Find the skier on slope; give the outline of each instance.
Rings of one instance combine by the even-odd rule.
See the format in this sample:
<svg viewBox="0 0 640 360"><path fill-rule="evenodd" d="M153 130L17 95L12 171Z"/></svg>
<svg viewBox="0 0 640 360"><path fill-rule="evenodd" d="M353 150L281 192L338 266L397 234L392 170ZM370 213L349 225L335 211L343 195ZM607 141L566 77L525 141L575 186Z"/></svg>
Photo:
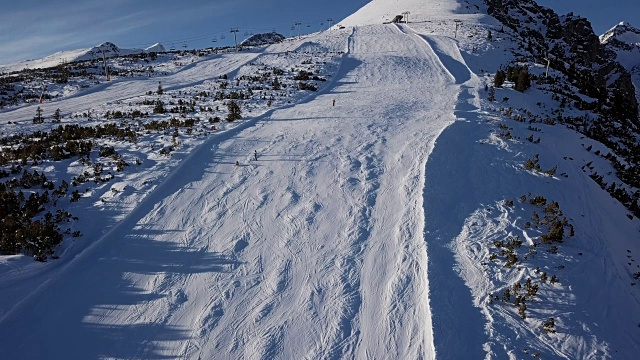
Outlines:
<svg viewBox="0 0 640 360"><path fill-rule="evenodd" d="M258 157L257 150L254 150L254 158L256 162L258 159Z"/></svg>

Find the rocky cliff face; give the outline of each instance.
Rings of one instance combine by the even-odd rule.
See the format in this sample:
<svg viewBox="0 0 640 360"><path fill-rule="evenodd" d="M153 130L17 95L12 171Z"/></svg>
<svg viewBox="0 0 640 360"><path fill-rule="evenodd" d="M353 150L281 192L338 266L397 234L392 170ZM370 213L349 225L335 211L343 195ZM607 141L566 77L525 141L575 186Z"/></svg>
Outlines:
<svg viewBox="0 0 640 360"><path fill-rule="evenodd" d="M547 8L540 6L533 0L485 0L489 14L521 36L526 51L538 62L542 62L545 57L550 59L552 68L560 71L584 94L598 100L597 105L594 110L640 130L640 123L638 117L638 103L634 86L630 73L617 61L616 54L601 43L587 19L575 16L571 13L561 16Z"/></svg>
<svg viewBox="0 0 640 360"><path fill-rule="evenodd" d="M604 34L600 36L600 42L610 51L614 52L617 57L617 61L631 73L640 75L640 30L624 22L615 26Z"/></svg>
<svg viewBox="0 0 640 360"><path fill-rule="evenodd" d="M636 97L640 103L640 30L624 22L615 26L604 34L600 36L600 40L606 49L616 54L617 61L631 73L636 90Z"/></svg>
<svg viewBox="0 0 640 360"><path fill-rule="evenodd" d="M630 71L640 65L640 30L625 22L622 22L611 29L604 34L600 36L600 42L606 47L612 51L616 52L618 57L618 61Z"/></svg>
<svg viewBox="0 0 640 360"><path fill-rule="evenodd" d="M622 24L600 37L596 36L588 20L569 13L561 17L551 10L540 6L532 0L484 0L488 7L488 13L514 32L521 46L517 59L524 62L544 63L545 58L550 60L551 67L565 75L557 80L556 86L570 88L577 88L579 92L594 99L580 104L580 108L599 116L585 120L563 119L566 123L587 136L604 144L613 151L613 156L606 157L611 163L620 181L629 192L617 197L632 211L638 211L631 194L640 194L640 127L638 104L640 98L640 68L640 32L627 24Z"/></svg>

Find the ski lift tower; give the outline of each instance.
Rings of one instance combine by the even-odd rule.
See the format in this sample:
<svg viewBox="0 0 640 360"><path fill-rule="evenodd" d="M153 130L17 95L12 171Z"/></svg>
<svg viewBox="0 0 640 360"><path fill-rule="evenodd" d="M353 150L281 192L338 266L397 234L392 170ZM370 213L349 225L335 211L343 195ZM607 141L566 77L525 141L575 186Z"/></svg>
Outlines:
<svg viewBox="0 0 640 360"><path fill-rule="evenodd" d="M41 95L39 99L39 103L42 104L43 102L44 95L46 90L46 85L43 78L42 83L42 90Z"/></svg>
<svg viewBox="0 0 640 360"><path fill-rule="evenodd" d="M231 28L230 32L234 34L234 38L235 48L236 52L238 52L237 37L237 33L239 32L238 28Z"/></svg>
<svg viewBox="0 0 640 360"><path fill-rule="evenodd" d="M546 54L548 55L543 59L547 62L546 69L545 78L548 78L549 69L551 61L551 57L550 54Z"/></svg>
<svg viewBox="0 0 640 360"><path fill-rule="evenodd" d="M300 39L300 26L303 24L300 22L296 22L294 25L298 27L298 39Z"/></svg>
<svg viewBox="0 0 640 360"><path fill-rule="evenodd" d="M102 51L104 67L105 71L106 81L110 81L110 77L108 71L108 66L106 62L106 57L105 52L103 47L101 45L100 50Z"/></svg>
<svg viewBox="0 0 640 360"><path fill-rule="evenodd" d="M327 21L329 24L329 29L331 29L333 25L334 20L332 18L328 18L330 19L327 19Z"/></svg>
<svg viewBox="0 0 640 360"><path fill-rule="evenodd" d="M454 38L458 38L457 37L458 30L462 23L462 21L457 19L454 20L455 24L455 29Z"/></svg>
<svg viewBox="0 0 640 360"><path fill-rule="evenodd" d="M409 15L411 14L410 11L406 11L402 13L404 17L406 25L407 24L409 23Z"/></svg>

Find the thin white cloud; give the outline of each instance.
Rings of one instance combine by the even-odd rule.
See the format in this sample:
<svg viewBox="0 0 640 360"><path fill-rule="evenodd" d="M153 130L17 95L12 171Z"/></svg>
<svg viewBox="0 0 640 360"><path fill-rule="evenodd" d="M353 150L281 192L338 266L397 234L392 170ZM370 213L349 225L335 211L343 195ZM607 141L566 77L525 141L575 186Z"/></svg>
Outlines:
<svg viewBox="0 0 640 360"><path fill-rule="evenodd" d="M245 14L255 7L255 0L211 0L206 2L199 0L157 0L151 3L128 0L95 1L61 0L54 2L43 2L39 0L15 0L0 11L0 64L4 64L44 56L59 51L93 46L105 41L112 41L119 45L153 43L160 41L173 41L167 39L207 38L211 33L228 30L228 25L236 21L232 26L240 26Z"/></svg>

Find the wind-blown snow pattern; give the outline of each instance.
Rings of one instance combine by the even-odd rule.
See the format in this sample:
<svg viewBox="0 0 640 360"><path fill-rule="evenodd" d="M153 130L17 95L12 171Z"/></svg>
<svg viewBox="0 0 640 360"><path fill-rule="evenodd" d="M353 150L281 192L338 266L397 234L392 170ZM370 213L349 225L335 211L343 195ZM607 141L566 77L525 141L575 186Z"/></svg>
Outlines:
<svg viewBox="0 0 640 360"><path fill-rule="evenodd" d="M494 133L500 116L483 100L487 69L502 65L504 44L489 45L478 32L493 28L496 22L481 13L480 1L373 1L340 23L344 27L264 47L200 59L174 73L152 79L122 78L41 106L45 113L81 111L103 104L125 103L135 96L156 90L160 78L165 91L187 90L227 74L231 80L253 62L287 69L295 64L291 52L340 54L334 63L325 64L333 73L318 91L246 119L198 142L168 167L122 178L129 192L113 200L111 212L101 204L87 207L85 228L94 232L57 260L29 266L15 257L0 260L0 345L4 359L78 358L84 359L495 359L539 356L565 358L632 358L640 349L635 323L639 322L638 293L629 283L630 270L616 257L640 252L640 245L624 240L638 236L639 219L627 219L623 209L578 169L567 170L573 160L561 155L577 153L587 141L567 130L544 125L545 148L531 149L527 142L505 141ZM528 321L520 321L512 307L490 304L491 294L534 272L522 265L509 269L489 265L486 243L516 231L529 241L535 231L519 225L523 204L510 209L503 202L529 192L555 195L578 230L573 252L551 264L568 268L557 285L541 289L542 306L531 301ZM522 170L523 154L534 151L569 174L565 177L545 177ZM34 109L27 105L0 112L0 121L30 122ZM558 319L558 334L544 334L539 323L552 315ZM382 24L405 11L412 13L409 24ZM625 296L602 303L609 288ZM527 131L526 124L510 124L514 133ZM581 278L582 274L602 282L598 288ZM592 154L575 157L575 162L587 162ZM457 35L455 19L465 21ZM509 95L524 104L524 94ZM589 206L593 197L602 209Z"/></svg>

